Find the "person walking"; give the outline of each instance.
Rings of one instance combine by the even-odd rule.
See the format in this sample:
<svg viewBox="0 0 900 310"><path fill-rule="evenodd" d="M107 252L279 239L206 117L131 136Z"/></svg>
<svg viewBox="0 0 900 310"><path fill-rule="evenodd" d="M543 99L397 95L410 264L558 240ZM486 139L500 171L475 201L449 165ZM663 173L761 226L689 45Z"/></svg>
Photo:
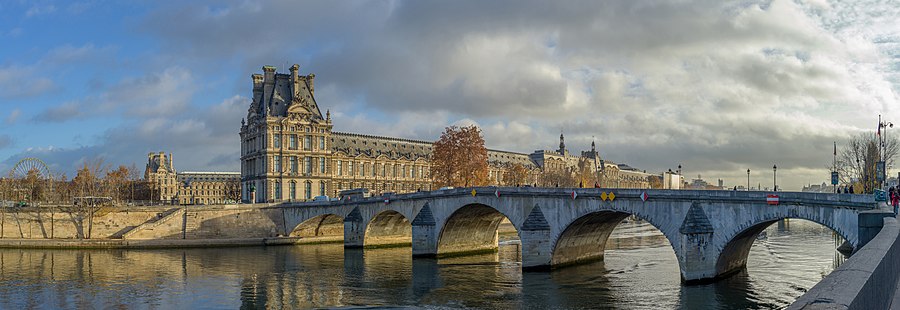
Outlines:
<svg viewBox="0 0 900 310"><path fill-rule="evenodd" d="M890 191L891 195L891 200L890 200L892 207L893 205L893 210L895 214L895 217L898 213L898 206L900 206L900 187L891 187Z"/></svg>

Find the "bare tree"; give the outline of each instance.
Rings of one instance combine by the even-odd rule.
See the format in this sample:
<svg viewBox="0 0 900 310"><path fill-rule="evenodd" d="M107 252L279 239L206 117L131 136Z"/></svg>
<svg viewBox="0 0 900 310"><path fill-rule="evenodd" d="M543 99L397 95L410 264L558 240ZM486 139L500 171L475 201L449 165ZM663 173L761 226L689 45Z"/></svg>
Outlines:
<svg viewBox="0 0 900 310"><path fill-rule="evenodd" d="M853 185L857 193L863 192L868 193L875 189L877 185L876 178L876 163L884 158L886 167L892 167L896 156L900 150L900 144L895 136L886 137L882 146L879 136L867 132L865 133L860 133L850 138L846 146L839 152L835 168L839 175L841 184Z"/></svg>
<svg viewBox="0 0 900 310"><path fill-rule="evenodd" d="M105 174L108 168L104 163L103 159L99 158L94 160L85 162L82 168L78 170L76 177L72 181L75 191L78 196L75 200L74 210L77 214L80 221L76 225L82 228L82 233L78 236L90 239L91 236L94 212L99 208L98 202L103 200L100 196L107 191L107 187L98 176ZM87 231L84 233L83 224L83 218L88 217L88 224Z"/></svg>
<svg viewBox="0 0 900 310"><path fill-rule="evenodd" d="M227 178L224 185L224 192L226 201L232 201L239 202L241 199L241 186L239 178Z"/></svg>

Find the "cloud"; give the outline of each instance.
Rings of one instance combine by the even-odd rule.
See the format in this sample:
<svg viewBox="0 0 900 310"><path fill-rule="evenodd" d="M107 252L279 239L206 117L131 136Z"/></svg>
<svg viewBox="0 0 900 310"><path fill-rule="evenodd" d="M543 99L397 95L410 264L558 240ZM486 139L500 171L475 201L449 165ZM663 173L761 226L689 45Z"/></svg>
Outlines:
<svg viewBox="0 0 900 310"><path fill-rule="evenodd" d="M92 44L87 44L80 46L75 46L67 44L53 48L47 52L41 60L41 63L47 65L62 65L72 63L82 63L109 61L112 57L111 56L116 49L110 46L98 47Z"/></svg>
<svg viewBox="0 0 900 310"><path fill-rule="evenodd" d="M30 18L31 17L50 14L56 11L57 8L51 4L37 4L32 6L25 12L25 16Z"/></svg>
<svg viewBox="0 0 900 310"><path fill-rule="evenodd" d="M0 99L18 99L42 95L57 88L56 84L49 78L40 77L35 66L28 66L8 65L6 66L0 66Z"/></svg>
<svg viewBox="0 0 900 310"><path fill-rule="evenodd" d="M126 77L100 94L88 96L74 101L69 101L56 106L51 106L34 116L33 120L41 122L63 122L73 119L91 117L106 117L110 115L117 115L140 118L153 118L187 113L195 89L191 73L186 69L179 67L170 67L158 72L151 72L139 77Z"/></svg>
<svg viewBox="0 0 900 310"><path fill-rule="evenodd" d="M23 33L24 32L22 28L18 27L12 29L6 34L10 37L14 37L13 38L21 36Z"/></svg>
<svg viewBox="0 0 900 310"><path fill-rule="evenodd" d="M0 134L0 149L3 149L8 147L12 145L12 138L8 135L4 134Z"/></svg>
<svg viewBox="0 0 900 310"><path fill-rule="evenodd" d="M245 97L231 97L205 109L198 92L223 84L217 76L205 73L221 66L234 66L239 93L249 94L247 74L259 72L260 65L300 62L303 72L316 72L316 97L322 109L331 109L336 130L432 140L449 124L467 122L481 124L489 147L528 153L534 149L555 148L560 130L564 132L571 152L588 149L593 135L604 158L650 171L662 171L682 164L691 175L742 181L747 168L764 172L776 162L794 187L826 178L831 144L862 130L871 130L878 113L899 120L900 66L896 57L900 41L900 8L876 1L705 1L665 2L613 1L559 4L542 1L456 1L452 3L414 1L311 3L288 1L163 3L132 28L159 43L158 69L113 83L98 94L70 101L92 115L118 115L136 120L132 124L104 133L96 152L133 156L115 144L141 149L174 149L189 167L212 168L240 151L235 127L248 108ZM58 48L47 55L47 61L84 61L107 48L76 44ZM10 66L0 69L0 96L42 86L37 79L3 79ZM68 102L38 114L50 119L54 109L63 110ZM211 154L195 149L210 140ZM127 140L133 134L142 147Z"/></svg>
<svg viewBox="0 0 900 310"><path fill-rule="evenodd" d="M16 123L18 119L21 114L21 110L17 108L12 110L11 110L9 114L5 119L4 121L6 125L12 125Z"/></svg>
<svg viewBox="0 0 900 310"><path fill-rule="evenodd" d="M140 118L109 129L103 132L96 143L89 145L62 148L58 147L45 147L31 148L13 155L0 163L4 165L14 164L19 159L32 156L39 157L50 165L56 171L68 172L69 176L84 161L102 157L108 165L126 165L136 164L139 168L143 167L147 153L164 151L173 154L176 167L180 170L238 171L240 166L239 160L240 154L238 133L240 126L240 119L246 115L246 110L250 103L247 97L235 96L207 107L197 106L190 106L188 110L171 117L154 117Z"/></svg>
<svg viewBox="0 0 900 310"><path fill-rule="evenodd" d="M81 117L85 115L84 110L86 108L76 102L67 102L60 105L48 108L32 117L32 120L38 122L63 122Z"/></svg>

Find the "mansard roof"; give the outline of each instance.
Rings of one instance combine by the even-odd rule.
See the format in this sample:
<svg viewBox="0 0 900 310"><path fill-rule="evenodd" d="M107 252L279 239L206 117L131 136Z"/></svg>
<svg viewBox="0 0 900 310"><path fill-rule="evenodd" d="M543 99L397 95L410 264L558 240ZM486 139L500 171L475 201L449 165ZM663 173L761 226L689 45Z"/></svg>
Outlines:
<svg viewBox="0 0 900 310"><path fill-rule="evenodd" d="M303 76L298 75L299 65L293 65L289 74L277 73L275 66L263 66L264 74L256 74L252 75L253 83L253 102L251 106L251 112L263 116L275 116L286 117L290 114L298 114L307 116L313 120L324 120L323 116L314 96L314 74Z"/></svg>
<svg viewBox="0 0 900 310"><path fill-rule="evenodd" d="M350 157L356 157L360 156L372 158L383 156L392 159L404 159L412 161L420 159L430 159L432 152L433 142L418 140L389 137L339 132L332 132L331 139L331 151L342 153ZM488 163L493 166L510 166L514 164L520 164L528 168L537 167L526 154L488 149Z"/></svg>
<svg viewBox="0 0 900 310"><path fill-rule="evenodd" d="M432 143L424 141L407 139L348 133L336 132L332 132L331 139L331 148L333 152L340 152L352 157L362 156L374 158L380 156L385 156L391 159L405 159L413 161L419 159L430 159L432 148Z"/></svg>

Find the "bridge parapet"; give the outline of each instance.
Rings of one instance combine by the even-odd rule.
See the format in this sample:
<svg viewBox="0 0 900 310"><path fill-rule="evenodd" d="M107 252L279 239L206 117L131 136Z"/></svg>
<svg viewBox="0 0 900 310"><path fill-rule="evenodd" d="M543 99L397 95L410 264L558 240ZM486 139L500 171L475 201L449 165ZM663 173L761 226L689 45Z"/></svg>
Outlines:
<svg viewBox="0 0 900 310"><path fill-rule="evenodd" d="M329 206L353 204L383 203L386 198L392 201L398 201L472 196L473 189L476 196L488 196L497 194L501 196L531 196L568 197L575 191L580 198L600 198L603 193L615 193L617 199L640 199L640 195L645 192L653 199L680 200L696 200L700 199L711 202L756 202L765 201L768 195L775 194L779 196L780 204L800 204L825 205L873 209L877 208L877 203L872 195L825 193L750 191L716 190L678 190L644 189L596 188L550 188L528 187L469 187L433 191L396 194L347 200L301 202L269 204L273 207L292 206Z"/></svg>

